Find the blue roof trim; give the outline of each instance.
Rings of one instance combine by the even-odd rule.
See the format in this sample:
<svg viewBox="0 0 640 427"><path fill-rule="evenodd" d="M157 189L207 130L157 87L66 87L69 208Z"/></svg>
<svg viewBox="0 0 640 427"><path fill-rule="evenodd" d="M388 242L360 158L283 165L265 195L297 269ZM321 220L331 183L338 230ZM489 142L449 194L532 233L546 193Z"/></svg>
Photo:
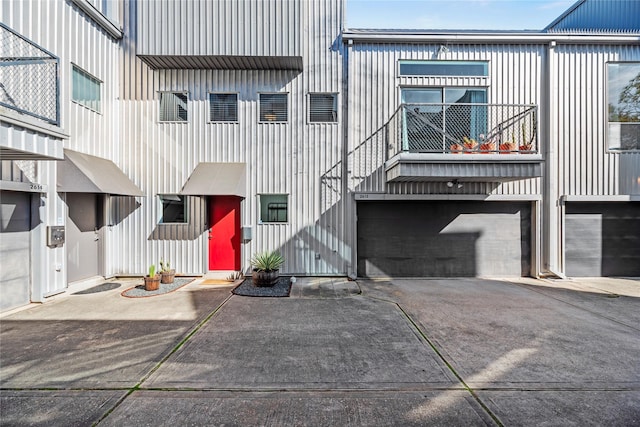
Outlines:
<svg viewBox="0 0 640 427"><path fill-rule="evenodd" d="M557 19L543 30L548 33L574 33L578 34L585 33L612 33L616 34L627 33L633 34L640 33L640 1L636 0L581 0L576 3Z"/></svg>
<svg viewBox="0 0 640 427"><path fill-rule="evenodd" d="M554 27L562 21L569 15L575 11L581 5L587 1L585 0L579 0L571 6L562 14L552 22L546 27L542 30L544 31L548 31Z"/></svg>

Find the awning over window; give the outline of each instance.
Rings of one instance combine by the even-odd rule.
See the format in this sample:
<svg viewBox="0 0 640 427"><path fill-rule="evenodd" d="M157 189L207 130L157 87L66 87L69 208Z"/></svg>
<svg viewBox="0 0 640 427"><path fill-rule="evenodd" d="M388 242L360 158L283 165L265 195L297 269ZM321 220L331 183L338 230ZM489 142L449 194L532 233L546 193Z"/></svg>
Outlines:
<svg viewBox="0 0 640 427"><path fill-rule="evenodd" d="M187 195L217 195L221 196L226 195L238 196L244 198L246 197L246 163L199 163L183 187L180 194Z"/></svg>
<svg viewBox="0 0 640 427"><path fill-rule="evenodd" d="M57 162L57 191L73 193L99 193L130 196L142 196L143 192L130 180L116 164L109 160L75 151L64 149L64 160Z"/></svg>

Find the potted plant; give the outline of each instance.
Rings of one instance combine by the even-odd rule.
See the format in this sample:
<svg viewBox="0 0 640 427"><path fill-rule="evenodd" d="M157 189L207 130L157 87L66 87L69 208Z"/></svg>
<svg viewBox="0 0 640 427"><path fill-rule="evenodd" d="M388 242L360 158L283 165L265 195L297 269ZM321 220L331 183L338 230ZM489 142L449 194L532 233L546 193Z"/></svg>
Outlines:
<svg viewBox="0 0 640 427"><path fill-rule="evenodd" d="M251 265L253 266L252 281L255 286L262 287L269 287L275 285L279 277L279 269L284 262L284 259L278 252L273 251L269 252L265 252L254 255L251 261Z"/></svg>
<svg viewBox="0 0 640 427"><path fill-rule="evenodd" d="M527 140L526 135L526 125L524 122L521 127L522 140L523 142L518 146L519 151L524 152L531 152L532 148L532 144L525 141Z"/></svg>
<svg viewBox="0 0 640 427"><path fill-rule="evenodd" d="M153 263L149 268L149 275L144 277L145 289L147 291L153 291L158 290L161 278L161 274L156 274L156 267Z"/></svg>
<svg viewBox="0 0 640 427"><path fill-rule="evenodd" d="M474 151L478 145L478 142L474 139L466 137L463 137L463 145L467 153Z"/></svg>
<svg viewBox="0 0 640 427"><path fill-rule="evenodd" d="M516 150L517 146L513 132L511 135L511 140L507 139L507 140L499 144L499 150L501 154L508 154Z"/></svg>
<svg viewBox="0 0 640 427"><path fill-rule="evenodd" d="M519 151L522 152L531 152L532 150L532 144L530 143L524 143L519 146Z"/></svg>
<svg viewBox="0 0 640 427"><path fill-rule="evenodd" d="M175 269L171 269L169 261L160 260L161 276L161 283L166 284L170 284L174 282L175 276Z"/></svg>
<svg viewBox="0 0 640 427"><path fill-rule="evenodd" d="M451 153L458 154L459 154L463 153L464 149L463 145L455 143L451 145L450 148Z"/></svg>
<svg viewBox="0 0 640 427"><path fill-rule="evenodd" d="M479 150L481 153L486 154L495 151L495 142L489 141L480 145Z"/></svg>

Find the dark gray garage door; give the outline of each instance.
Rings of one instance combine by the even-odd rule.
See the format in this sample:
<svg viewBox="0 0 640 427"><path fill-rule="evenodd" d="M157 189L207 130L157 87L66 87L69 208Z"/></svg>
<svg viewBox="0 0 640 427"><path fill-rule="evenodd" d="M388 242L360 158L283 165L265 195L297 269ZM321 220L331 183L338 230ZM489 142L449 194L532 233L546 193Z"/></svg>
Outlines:
<svg viewBox="0 0 640 427"><path fill-rule="evenodd" d="M386 276L405 277L462 277L485 276L526 276L530 274L531 251L531 208L530 203L446 201L396 201L390 202L358 202L357 252L358 256L358 275L366 277Z"/></svg>
<svg viewBox="0 0 640 427"><path fill-rule="evenodd" d="M31 226L30 203L30 194L26 193L7 191L0 191L0 272L0 311L30 303L30 234Z"/></svg>
<svg viewBox="0 0 640 427"><path fill-rule="evenodd" d="M566 203L565 220L565 267L567 275L575 277L604 276L640 276L640 203L574 203Z"/></svg>

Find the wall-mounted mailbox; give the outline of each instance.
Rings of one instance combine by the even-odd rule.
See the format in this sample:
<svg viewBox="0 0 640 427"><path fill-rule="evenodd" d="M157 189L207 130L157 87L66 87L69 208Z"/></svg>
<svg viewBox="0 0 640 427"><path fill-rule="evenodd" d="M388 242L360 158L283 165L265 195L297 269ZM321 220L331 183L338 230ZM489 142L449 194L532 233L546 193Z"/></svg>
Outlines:
<svg viewBox="0 0 640 427"><path fill-rule="evenodd" d="M47 245L50 246L55 247L63 245L65 241L65 226L47 226Z"/></svg>
<svg viewBox="0 0 640 427"><path fill-rule="evenodd" d="M246 243L247 242L251 241L253 237L253 231L251 226L243 226L241 229L241 233L242 241Z"/></svg>

